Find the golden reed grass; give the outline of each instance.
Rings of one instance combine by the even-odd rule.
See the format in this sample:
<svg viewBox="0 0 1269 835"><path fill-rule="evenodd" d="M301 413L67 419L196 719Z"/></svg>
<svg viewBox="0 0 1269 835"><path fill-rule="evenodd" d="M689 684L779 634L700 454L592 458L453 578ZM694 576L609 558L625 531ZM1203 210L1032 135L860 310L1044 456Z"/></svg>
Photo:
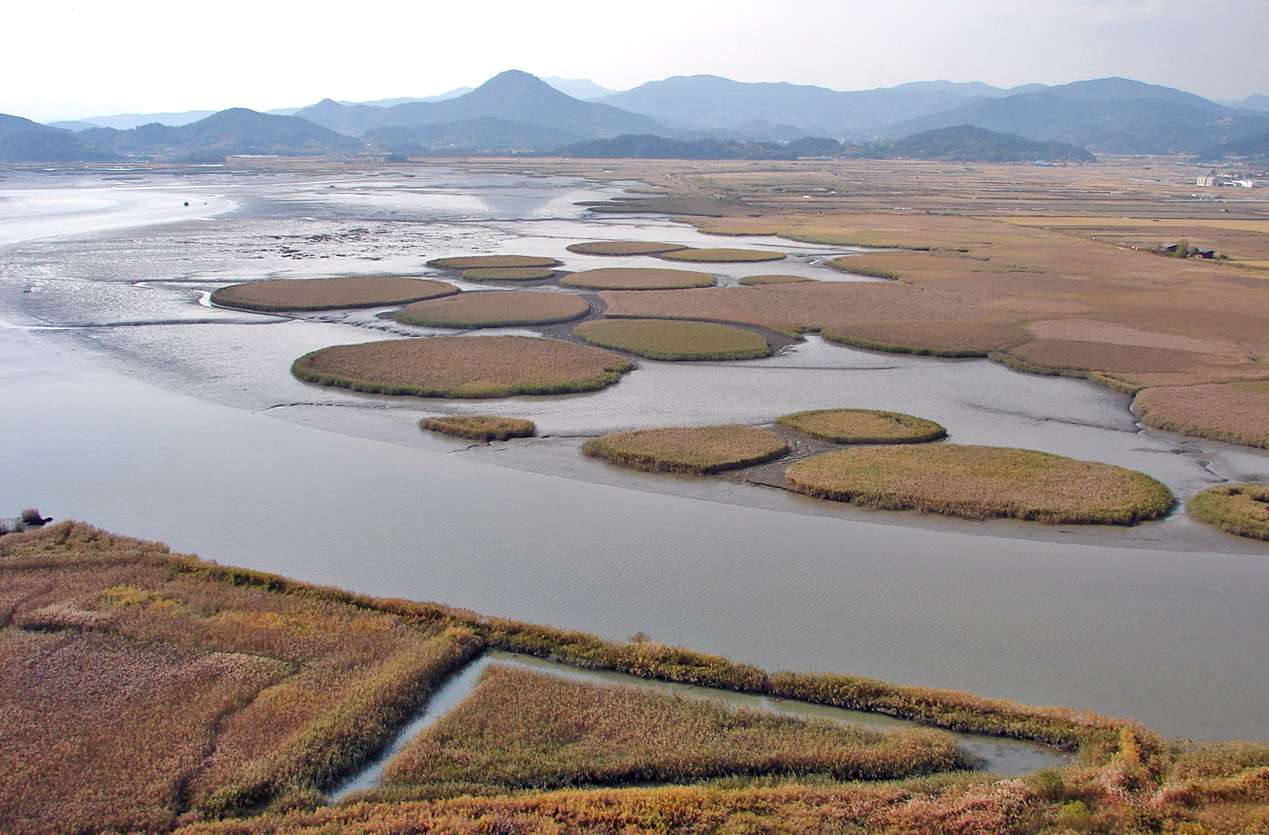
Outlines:
<svg viewBox="0 0 1269 835"><path fill-rule="evenodd" d="M580 254L606 256L624 256L653 255L688 248L684 245L654 242L634 241L596 241L572 244L565 247L568 251Z"/></svg>
<svg viewBox="0 0 1269 835"><path fill-rule="evenodd" d="M760 250L733 248L689 248L666 251L657 256L663 260L689 262L714 263L746 263L782 260L788 257L783 253Z"/></svg>
<svg viewBox="0 0 1269 835"><path fill-rule="evenodd" d="M481 441L506 440L510 438L531 437L535 431L535 424L531 421L523 419L488 415L459 415L425 418L420 421L420 428L436 432Z"/></svg>
<svg viewBox="0 0 1269 835"><path fill-rule="evenodd" d="M671 320L619 320L609 319L582 323L573 330L574 335L588 343L653 359L668 361L711 360L734 360L770 356L770 347L765 338L754 332L722 324Z"/></svg>
<svg viewBox="0 0 1269 835"><path fill-rule="evenodd" d="M581 449L585 455L599 458L621 466L642 470L704 475L749 466L771 460L788 452L788 446L775 432L750 426L740 424L699 427L670 427L616 432L586 441Z"/></svg>
<svg viewBox="0 0 1269 835"><path fill-rule="evenodd" d="M1165 430L1211 438L1269 449L1269 382L1247 382L1186 386L1147 388L1139 393L1134 401L1134 410L1146 425Z"/></svg>
<svg viewBox="0 0 1269 835"><path fill-rule="evenodd" d="M257 311L316 310L384 306L440 297L457 293L458 289L444 282L395 276L360 276L311 279L275 279L231 285L212 292L211 301L218 305Z"/></svg>
<svg viewBox="0 0 1269 835"><path fill-rule="evenodd" d="M820 409L789 414L777 418L777 423L821 440L849 444L880 444L928 442L946 437L946 428L930 420L900 413L861 409Z"/></svg>
<svg viewBox="0 0 1269 835"><path fill-rule="evenodd" d="M586 315L590 309L589 303L578 296L566 293L523 290L466 292L445 298L413 303L405 307L396 314L396 320L403 323L437 327L462 328L480 328L546 324L573 320Z"/></svg>
<svg viewBox="0 0 1269 835"><path fill-rule="evenodd" d="M716 283L715 277L707 273L684 270L656 268L601 268L573 273L560 279L559 283L564 286L604 290L658 290L709 287Z"/></svg>
<svg viewBox="0 0 1269 835"><path fill-rule="evenodd" d="M1237 535L1254 539L1269 540L1269 486L1253 483L1221 485L1204 490L1191 498L1186 506L1190 514L1201 521Z"/></svg>

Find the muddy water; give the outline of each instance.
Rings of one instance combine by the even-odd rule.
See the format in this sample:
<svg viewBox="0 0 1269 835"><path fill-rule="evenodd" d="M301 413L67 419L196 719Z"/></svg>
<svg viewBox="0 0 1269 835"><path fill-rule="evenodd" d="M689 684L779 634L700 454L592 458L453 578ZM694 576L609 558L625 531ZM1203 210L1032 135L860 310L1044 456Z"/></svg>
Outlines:
<svg viewBox="0 0 1269 835"><path fill-rule="evenodd" d="M651 680L617 672L585 670L529 656L496 651L481 656L454 675L436 692L425 707L405 726L387 749L332 792L330 800L337 801L353 793L376 787L390 761L406 747L413 738L443 717L475 689L488 665L493 663L592 684L633 686L679 695L721 702L725 705L769 712L809 720L817 719L884 730L920 727L915 723L877 714L781 699L777 699L700 686ZM977 761L979 770L1004 776L1024 774L1050 767L1061 767L1073 761L1075 756L1035 743L976 734L949 732L962 748Z"/></svg>
<svg viewBox="0 0 1269 835"><path fill-rule="evenodd" d="M785 411L835 405L900 409L940 420L956 441L1024 446L1146 470L1184 496L1224 476L1265 478L1269 468L1265 454L1137 431L1125 398L1078 381L1018 375L995 365L856 352L810 340L768 360L712 366L644 362L617 387L583 396L505 400L496 410L534 418L549 439L473 448L418 432L418 416L490 410L490 403L407 402L307 386L288 375L290 360L315 347L405 334L370 311L292 319L212 309L198 302L215 286L261 276L428 272L420 265L432 257L484 251L555 255L578 269L593 265L563 250L571 241L637 237L708 245L717 242L664 219L588 218L573 202L608 195L612 189L573 181L475 175L419 168L413 177L301 177L290 175L158 177L125 187L171 225L115 228L142 218L101 204L62 213L46 204L0 258L0 439L0 499L10 514L31 505L59 518L79 518L216 559L373 593L430 600L620 638L636 632L773 669L828 670L1131 716L1174 736L1269 738L1267 688L1269 557L1264 546L1213 532L1180 516L1129 530L954 521L856 510L753 487L624 472L576 455L581 436L630 426L731 421L764 422ZM33 193L116 186L33 179L0 182L10 212ZM817 263L840 252L789 245L794 261L761 271L826 272ZM202 200L205 217L189 218L182 204Z"/></svg>

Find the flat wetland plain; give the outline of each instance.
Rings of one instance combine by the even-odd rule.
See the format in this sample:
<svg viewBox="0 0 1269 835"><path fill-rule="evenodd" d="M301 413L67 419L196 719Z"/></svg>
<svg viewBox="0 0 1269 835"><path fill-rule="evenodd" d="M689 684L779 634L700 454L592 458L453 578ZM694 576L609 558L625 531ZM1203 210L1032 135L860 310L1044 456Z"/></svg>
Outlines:
<svg viewBox="0 0 1269 835"><path fill-rule="evenodd" d="M855 406L929 415L960 445L1005 426L1009 444L1071 450L1090 438L1098 457L1161 475L1183 500L1226 475L1264 481L1264 454L1211 441L1132 433L1127 403L1140 396L1148 423L1255 445L1267 380L1262 203L1191 200L1179 166L1139 162L1060 169L899 163L733 164L538 162L548 176L650 181L665 195L617 195L590 218L571 207L603 187L542 188L526 177L517 196L487 202L482 254L534 252L582 272L615 262L565 249L572 242L645 238L709 249L708 234L789 252L780 270L815 277L853 246L896 248L846 256L846 272L893 279L734 286L765 269L719 264L716 288L600 292L610 316L696 319L814 337L774 357L722 364L642 363L606 392L479 404L480 414L536 419L544 438L506 441L471 461L435 454L462 444L419 431L420 416L477 414L459 401L421 403L302 384L286 374L291 358L345 341L474 345L494 337L409 338L387 310L320 312L287 319L208 308L210 290L257 276L415 273L426 258L470 254L471 224L437 222L427 251L364 205L385 199L383 184L359 180L360 217L314 186L289 238L229 216L185 228L178 247L147 231L10 247L0 311L47 343L196 396L395 442L392 448L199 404L58 361L47 373L11 328L2 343L36 365L5 368L10 401L1 494L16 512L25 506L195 539L197 550L396 597L444 599L462 608L377 599L168 555L164 549L73 525L0 538L11 615L1 634L12 662L4 703L32 720L6 724L9 786L44 785L43 793L0 796L23 832L74 831L90 826L161 832L285 832L683 828L705 831L1100 832L1252 833L1269 829L1269 753L1262 743L1192 744L1089 711L1106 704L1191 735L1264 737L1262 656L1269 648L1261 608L1269 581L1262 542L1211 531L1179 514L1126 535L1058 530L1067 543L1041 542L1011 522L983 522L983 535L906 514L749 510L772 500L755 487L681 488L675 476L630 474L621 485L710 498L706 504L482 467L476 461L523 460L599 482L576 437L707 414L758 424L794 410ZM616 732L598 721L533 726L471 748L496 762L519 743L532 767L502 787L455 791L472 774L401 772L407 795L366 806L322 808L321 793L377 746L455 663L486 645L557 658L570 663L864 709L1081 749L1075 766L1013 781L957 772L859 785L835 781L847 771L755 762L703 749L678 772L663 771L665 739L643 734L609 773L689 781L685 786L596 789L591 775L540 752ZM1133 217L1143 237L1157 219L1197 244L1224 240L1230 260L1207 264L1158 256L1093 218ZM525 166L523 160L478 162L420 189L404 178L390 187L474 213L452 182L499 182ZM780 673L628 635L645 627L692 647L828 674ZM261 170L255 208L267 217L268 193L295 171ZM1006 390L963 402L962 368ZM58 681L86 668L101 693L92 699ZM86 729L103 762L81 759L67 728ZM878 680L882 678L1021 697L1017 702ZM680 225L629 218L631 209L684 215ZM579 789L520 795L510 784L582 785ZM147 689L124 700L119 674ZM622 255L621 267L650 267L645 255ZM568 449L575 463L551 465L550 451ZM38 448L46 467L16 470ZM1059 394L1018 402L1043 384ZM1017 376L1009 368L1090 382ZM84 456L85 431L106 442ZM905 748L906 762L919 762L925 743ZM133 491L105 490L132 472ZM863 354L819 340L894 352ZM320 257L363 248L366 259ZM824 631L854 636L826 647ZM265 808L265 817L214 822Z"/></svg>

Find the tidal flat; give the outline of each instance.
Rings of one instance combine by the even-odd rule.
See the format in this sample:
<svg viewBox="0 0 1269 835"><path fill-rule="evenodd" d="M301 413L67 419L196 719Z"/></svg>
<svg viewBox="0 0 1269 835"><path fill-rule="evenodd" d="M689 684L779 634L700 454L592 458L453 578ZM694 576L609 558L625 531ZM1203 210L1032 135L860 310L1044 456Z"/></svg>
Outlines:
<svg viewBox="0 0 1269 835"><path fill-rule="evenodd" d="M579 241L644 239L708 248L718 241L664 217L593 217L575 203L613 196L627 185L419 166L382 172L151 174L122 186L93 175L14 174L0 184L6 207L32 207L0 253L0 351L4 352L0 492L4 502L163 541L201 556L372 593L427 600L619 638L643 630L660 640L778 669L843 672L1133 717L1170 736L1269 739L1264 708L1269 629L1261 612L1269 583L1265 546L1210 530L1180 514L1127 531L1029 530L1021 523L951 521L840 508L760 488L625 472L579 456L583 438L646 426L770 422L780 414L816 408L871 408L919 414L944 425L955 443L1024 447L1146 471L1184 498L1223 479L1263 480L1269 473L1264 452L1139 429L1124 396L1079 380L1025 375L989 362L874 353L807 339L768 359L689 365L644 361L612 389L591 394L499 401L497 414L534 420L542 438L478 447L418 430L424 416L490 412L490 403L428 403L318 388L295 380L287 371L295 357L329 345L427 333L383 319L375 309L281 316L218 310L204 303L213 288L252 279L394 274L440 278L423 265L435 257L523 252L560 259L569 270L661 265L652 257L585 256L565 249ZM847 277L822 266L851 248L780 241L780 272L835 282ZM722 287L771 271L769 264L717 266ZM739 237L737 246L777 249L770 239ZM57 202L98 194L101 204Z"/></svg>

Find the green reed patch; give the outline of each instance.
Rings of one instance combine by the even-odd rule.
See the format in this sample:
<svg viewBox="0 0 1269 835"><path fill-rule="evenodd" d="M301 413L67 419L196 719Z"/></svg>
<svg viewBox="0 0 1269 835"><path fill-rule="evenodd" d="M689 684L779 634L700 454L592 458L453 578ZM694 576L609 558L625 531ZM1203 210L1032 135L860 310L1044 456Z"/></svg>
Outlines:
<svg viewBox="0 0 1269 835"><path fill-rule="evenodd" d="M704 475L754 465L780 457L788 451L787 445L776 433L747 425L735 424L703 427L666 427L613 433L589 440L583 444L582 453L622 466L642 470Z"/></svg>
<svg viewBox="0 0 1269 835"><path fill-rule="evenodd" d="M799 412L779 417L776 423L818 439L845 444L883 444L928 442L946 437L946 428L930 420L900 413L861 409L822 409Z"/></svg>
<svg viewBox="0 0 1269 835"><path fill-rule="evenodd" d="M535 431L535 424L531 421L523 419L489 415L462 415L424 418L420 422L420 427L425 430L481 441L506 440L510 438L531 437Z"/></svg>
<svg viewBox="0 0 1269 835"><path fill-rule="evenodd" d="M560 284L566 286L602 290L636 290L681 289L713 286L717 283L714 276L704 272L659 268L603 268L573 273L560 279Z"/></svg>
<svg viewBox="0 0 1269 835"><path fill-rule="evenodd" d="M213 291L210 298L215 305L255 311L318 310L385 306L441 297L458 293L458 289L444 282L396 276L357 276L310 279L272 279L227 286Z"/></svg>
<svg viewBox="0 0 1269 835"><path fill-rule="evenodd" d="M623 256L654 255L688 248L684 245L655 242L635 241L596 241L573 244L566 247L568 251L580 254L606 256Z"/></svg>
<svg viewBox="0 0 1269 835"><path fill-rule="evenodd" d="M573 320L588 314L590 307L586 300L568 293L524 290L466 292L449 297L415 303L407 306L396 314L396 320L406 324L453 328L482 328L548 324Z"/></svg>
<svg viewBox="0 0 1269 835"><path fill-rule="evenodd" d="M431 785L483 786L498 790L657 781L683 782L731 775L816 774L847 780L886 780L965 767L953 738L943 732L926 729L883 732L824 721L809 721L631 686L601 685L494 665L467 699L414 740L386 769L384 783L388 790Z"/></svg>
<svg viewBox="0 0 1269 835"><path fill-rule="evenodd" d="M1165 486L1145 474L1097 462L1080 461L1037 451L995 447L935 444L931 445L892 445L846 449L815 456L787 467L785 475L796 490L812 496L883 509L912 510L973 518L1007 517L1051 523L1113 524L1126 525L1167 514L1176 501Z"/></svg>
<svg viewBox="0 0 1269 835"><path fill-rule="evenodd" d="M303 381L373 393L424 397L479 398L560 394L596 390L618 382L621 374L634 368L629 361L608 351L558 340L513 336L435 337L390 340L325 348L302 356L293 363L292 373Z"/></svg>
<svg viewBox="0 0 1269 835"><path fill-rule="evenodd" d="M1190 499L1187 506L1190 514L1201 521L1237 535L1254 539L1269 540L1269 486L1255 483L1221 485L1204 490Z"/></svg>
<svg viewBox="0 0 1269 835"><path fill-rule="evenodd" d="M666 252L657 256L664 260L709 263L749 263L782 260L787 257L784 253L740 248L685 248Z"/></svg>
<svg viewBox="0 0 1269 835"><path fill-rule="evenodd" d="M770 356L770 346L761 335L736 327L711 323L669 320L624 320L598 320L581 324L574 329L574 335L589 343L653 359L671 361L714 360L736 360Z"/></svg>

